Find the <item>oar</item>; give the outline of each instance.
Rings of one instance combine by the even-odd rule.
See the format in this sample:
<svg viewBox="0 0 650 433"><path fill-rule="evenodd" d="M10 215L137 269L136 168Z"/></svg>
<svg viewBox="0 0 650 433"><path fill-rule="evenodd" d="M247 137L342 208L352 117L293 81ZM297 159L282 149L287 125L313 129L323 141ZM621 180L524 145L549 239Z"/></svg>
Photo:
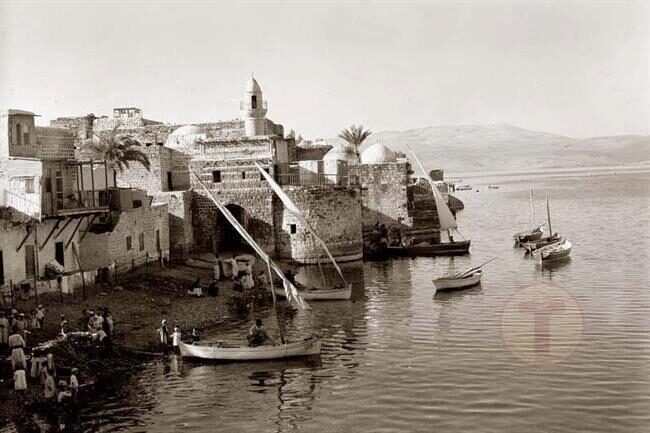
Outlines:
<svg viewBox="0 0 650 433"><path fill-rule="evenodd" d="M476 270L480 269L489 263L497 259L497 257L496 256L478 266L471 267L464 271L460 273L453 275L452 277L456 278L460 278L467 274Z"/></svg>

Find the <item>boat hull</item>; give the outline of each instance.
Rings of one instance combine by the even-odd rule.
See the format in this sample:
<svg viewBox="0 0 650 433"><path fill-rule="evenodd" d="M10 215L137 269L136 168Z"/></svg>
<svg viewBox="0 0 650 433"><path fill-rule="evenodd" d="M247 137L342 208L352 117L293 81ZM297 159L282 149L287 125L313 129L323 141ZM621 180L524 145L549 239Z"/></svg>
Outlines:
<svg viewBox="0 0 650 433"><path fill-rule="evenodd" d="M342 300L349 300L351 297L351 285L349 285L343 289L333 289L311 290L299 290L299 293L302 298L309 301L319 301ZM286 295L283 288L275 287L274 290L276 296L285 297Z"/></svg>
<svg viewBox="0 0 650 433"><path fill-rule="evenodd" d="M540 230L538 231L523 233L519 233L514 235L513 237L518 243L522 244L528 242L537 241L541 239L543 235L543 231Z"/></svg>
<svg viewBox="0 0 650 433"><path fill-rule="evenodd" d="M181 355L185 358L201 359L206 360L230 362L239 362L269 360L305 356L311 356L320 354L321 348L321 341L316 338L311 338L307 340L279 345L266 345L254 347L243 346L239 347L220 347L216 345L191 345L181 342L179 344Z"/></svg>
<svg viewBox="0 0 650 433"><path fill-rule="evenodd" d="M526 242L521 245L529 254L536 250L551 245L555 243L561 242L562 239L558 236L551 236L553 237L540 238L539 240Z"/></svg>
<svg viewBox="0 0 650 433"><path fill-rule="evenodd" d="M445 277L433 280L433 282L436 292L446 290L457 290L471 287L480 284L482 275L482 272L478 272L466 278L461 278Z"/></svg>
<svg viewBox="0 0 650 433"><path fill-rule="evenodd" d="M390 255L410 256L435 256L458 255L468 254L471 242L470 239L466 241L441 243L425 245L397 246L390 246L385 249Z"/></svg>

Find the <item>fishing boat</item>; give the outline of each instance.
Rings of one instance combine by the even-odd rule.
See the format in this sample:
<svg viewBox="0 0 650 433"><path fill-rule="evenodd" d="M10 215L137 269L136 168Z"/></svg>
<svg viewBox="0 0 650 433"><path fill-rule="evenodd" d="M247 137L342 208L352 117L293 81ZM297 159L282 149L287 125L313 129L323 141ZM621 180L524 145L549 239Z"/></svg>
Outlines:
<svg viewBox="0 0 650 433"><path fill-rule="evenodd" d="M199 345L180 342L179 347L182 356L186 358L193 358L218 361L255 361L280 359L303 356L311 356L320 354L321 348L321 341L317 338L309 338L302 341L300 341L278 345L267 345L251 347L218 343L210 345L203 344Z"/></svg>
<svg viewBox="0 0 650 433"><path fill-rule="evenodd" d="M471 242L471 240L454 241L451 231L454 231L463 237L457 229L457 223L455 218L434 182L429 175L413 150L407 145L423 175L429 183L437 210L441 233L446 231L449 241L436 243L424 242L415 244L404 242L400 245L393 245L385 247L388 254L406 256L428 256L457 255L468 254Z"/></svg>
<svg viewBox="0 0 650 433"><path fill-rule="evenodd" d="M286 210L290 212L310 234L316 242L320 245L335 268L343 284L339 287L327 288L320 258L316 260L320 270L323 288L311 287L307 287L300 292L303 299L316 301L325 300L349 300L351 297L352 286L346 280L338 264L332 255L326 244L317 234L311 225L295 203L260 164L256 162L255 164L264 178L272 188L278 197L282 202ZM280 290L278 294L285 293Z"/></svg>
<svg viewBox="0 0 650 433"><path fill-rule="evenodd" d="M527 242L536 241L542 238L543 234L543 226L546 224L536 225L535 223L535 219L533 201L533 191L531 187L530 194L531 217L532 225L532 229L516 233L512 236L518 245L522 245Z"/></svg>
<svg viewBox="0 0 650 433"><path fill-rule="evenodd" d="M465 185L461 185L455 188L455 191L461 191L468 190L472 190L472 186L468 184L463 184Z"/></svg>
<svg viewBox="0 0 650 433"><path fill-rule="evenodd" d="M302 289L298 286L298 292L302 298L308 301L319 301L342 300L349 300L351 297L351 285L345 287L330 289L312 288ZM275 287L276 296L284 297L284 290Z"/></svg>
<svg viewBox="0 0 650 433"><path fill-rule="evenodd" d="M480 265L479 266L471 267L462 272L441 277L433 280L434 287L437 292L445 290L455 290L467 288L480 284L483 273L483 267L488 263L496 259L495 257Z"/></svg>
<svg viewBox="0 0 650 433"><path fill-rule="evenodd" d="M538 249L553 244L560 242L562 239L558 233L553 233L552 229L551 220L549 201L548 194L546 197L547 219L549 230L549 236L543 237L537 240L528 241L521 244L526 250L528 254L529 254Z"/></svg>
<svg viewBox="0 0 650 433"><path fill-rule="evenodd" d="M245 345L224 343L206 344L188 344L180 342L179 347L182 357L216 361L250 361L280 359L295 357L316 355L320 354L321 344L320 339L313 335L300 341L289 341L284 337L278 314L275 290L273 286L273 271L281 279L287 300L298 309L309 313L310 309L308 305L300 295L295 287L288 279L279 267L263 250L252 237L223 204L219 202L196 173L192 169L192 173L207 194L224 216L248 243L262 260L266 263L271 285L271 294L280 337L280 344L252 346Z"/></svg>
<svg viewBox="0 0 650 433"><path fill-rule="evenodd" d="M563 241L552 244L534 251L533 254L538 257L542 263L557 261L568 258L570 255L572 248L572 243L568 240L563 240Z"/></svg>

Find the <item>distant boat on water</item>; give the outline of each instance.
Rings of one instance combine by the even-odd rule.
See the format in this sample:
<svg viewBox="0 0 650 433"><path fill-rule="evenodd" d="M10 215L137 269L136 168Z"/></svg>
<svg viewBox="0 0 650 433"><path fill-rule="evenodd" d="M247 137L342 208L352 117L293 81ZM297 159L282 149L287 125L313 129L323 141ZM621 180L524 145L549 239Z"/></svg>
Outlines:
<svg viewBox="0 0 650 433"><path fill-rule="evenodd" d="M552 229L550 211L549 201L548 194L546 198L547 216L547 221L549 229L549 236L543 237L537 240L533 240L522 243L521 245L526 249L527 253L531 253L536 250L544 247L561 241L562 239L558 233L553 233Z"/></svg>
<svg viewBox="0 0 650 433"><path fill-rule="evenodd" d="M467 288L480 284L483 273L483 267L490 262L496 259L495 257L480 265L479 266L471 267L460 273L446 275L442 277L433 280L434 287L437 292L445 290L455 290Z"/></svg>
<svg viewBox="0 0 650 433"><path fill-rule="evenodd" d="M519 246L527 242L536 241L542 238L543 233L543 229L542 227L546 224L536 225L535 222L534 210L533 201L533 191L531 187L530 194L531 217L532 225L532 229L516 233L512 236Z"/></svg>
<svg viewBox="0 0 650 433"><path fill-rule="evenodd" d="M488 185L488 189L499 189L499 185Z"/></svg>
<svg viewBox="0 0 650 433"><path fill-rule="evenodd" d="M456 191L472 190L472 186L468 184L463 184L465 185L461 185L455 188Z"/></svg>

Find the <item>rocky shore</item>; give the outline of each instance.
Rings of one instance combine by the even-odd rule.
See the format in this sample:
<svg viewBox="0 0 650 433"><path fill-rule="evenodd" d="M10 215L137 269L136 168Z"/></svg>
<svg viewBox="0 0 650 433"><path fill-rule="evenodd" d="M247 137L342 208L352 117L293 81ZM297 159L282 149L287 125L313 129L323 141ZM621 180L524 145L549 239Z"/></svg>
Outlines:
<svg viewBox="0 0 650 433"><path fill-rule="evenodd" d="M166 319L171 329L177 324L187 337L194 327L201 332L213 330L242 321L233 311L233 301L242 302L240 294L233 290L231 281L220 281L219 286L219 295L215 297L206 296L199 298L189 296L186 291L198 277L205 286L212 278L212 273L209 269L181 266L164 269L157 269L153 272L137 272L123 277L112 285L98 286L88 290L84 300L81 293L63 296L62 303L59 294L50 293L40 296L38 302L46 308L45 328L28 333L28 355L32 347L57 340L60 329L60 322L62 313L69 322L70 330L76 330L84 309L109 308L114 320L114 351L112 355L99 354L94 350L73 344L69 341L57 342L52 351L57 369L65 373L74 367L79 369L80 384L86 384L81 395L82 399L100 398L103 387L112 383L116 377L125 377L137 371L144 361L160 355L157 330L162 319ZM2 353L0 359L0 431L34 432L59 430L52 408L44 403L41 383L29 383L27 393L20 397L13 389L11 364L6 353ZM28 312L36 307L36 300L18 301L15 306L20 312ZM48 420L45 427L37 422L37 418Z"/></svg>

